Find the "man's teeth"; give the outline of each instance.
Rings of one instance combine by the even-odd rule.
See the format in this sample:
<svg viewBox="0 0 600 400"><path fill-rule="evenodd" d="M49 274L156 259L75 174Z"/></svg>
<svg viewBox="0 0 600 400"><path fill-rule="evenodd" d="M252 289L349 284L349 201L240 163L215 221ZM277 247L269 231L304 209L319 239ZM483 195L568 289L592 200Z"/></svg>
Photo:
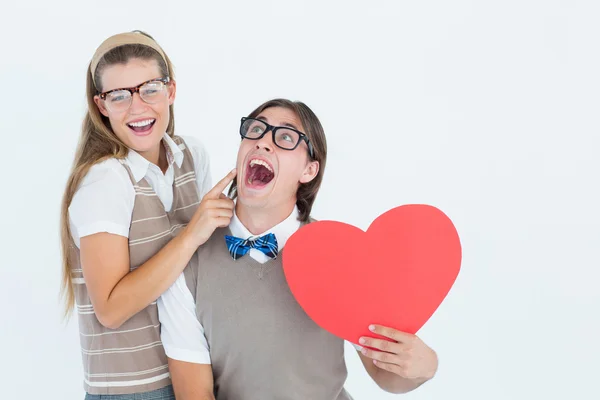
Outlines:
<svg viewBox="0 0 600 400"><path fill-rule="evenodd" d="M147 120L130 123L127 125L134 127L143 127L149 125L154 122L154 119L149 119Z"/></svg>
<svg viewBox="0 0 600 400"><path fill-rule="evenodd" d="M250 165L251 167L255 165L261 165L268 169L272 174L273 171L269 165L265 161L258 159L253 159L252 161L251 159Z"/></svg>

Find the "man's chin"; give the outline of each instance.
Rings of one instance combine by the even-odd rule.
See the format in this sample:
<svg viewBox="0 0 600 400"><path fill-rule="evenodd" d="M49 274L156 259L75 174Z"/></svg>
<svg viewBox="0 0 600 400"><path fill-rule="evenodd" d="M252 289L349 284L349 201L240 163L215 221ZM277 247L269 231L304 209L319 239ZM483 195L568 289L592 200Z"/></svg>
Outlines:
<svg viewBox="0 0 600 400"><path fill-rule="evenodd" d="M237 200L241 205L248 207L257 208L261 208L266 206L269 202L271 190L267 190L263 189L259 190L247 188L245 187L238 191Z"/></svg>

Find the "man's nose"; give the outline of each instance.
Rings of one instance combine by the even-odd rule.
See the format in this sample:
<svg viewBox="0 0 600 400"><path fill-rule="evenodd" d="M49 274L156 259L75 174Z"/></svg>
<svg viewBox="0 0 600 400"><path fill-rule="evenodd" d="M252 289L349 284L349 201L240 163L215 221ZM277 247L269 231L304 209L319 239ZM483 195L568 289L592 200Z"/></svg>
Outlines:
<svg viewBox="0 0 600 400"><path fill-rule="evenodd" d="M268 152L272 152L274 147L272 133L269 129L261 139L257 140L255 145L257 150L258 149L262 149Z"/></svg>

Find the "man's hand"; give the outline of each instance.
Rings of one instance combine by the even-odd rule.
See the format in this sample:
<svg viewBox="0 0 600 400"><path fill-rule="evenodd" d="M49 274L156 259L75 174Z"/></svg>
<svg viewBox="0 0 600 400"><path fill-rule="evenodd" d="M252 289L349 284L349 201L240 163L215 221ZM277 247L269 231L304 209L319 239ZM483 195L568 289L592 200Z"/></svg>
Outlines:
<svg viewBox="0 0 600 400"><path fill-rule="evenodd" d="M402 378L414 381L417 386L430 379L435 375L438 365L438 361L436 353L415 335L399 331L398 330L378 325L371 325L370 330L379 335L391 339L391 341L366 337L360 338L359 343L363 346L362 353L365 357L372 359L373 364L380 369L387 371Z"/></svg>

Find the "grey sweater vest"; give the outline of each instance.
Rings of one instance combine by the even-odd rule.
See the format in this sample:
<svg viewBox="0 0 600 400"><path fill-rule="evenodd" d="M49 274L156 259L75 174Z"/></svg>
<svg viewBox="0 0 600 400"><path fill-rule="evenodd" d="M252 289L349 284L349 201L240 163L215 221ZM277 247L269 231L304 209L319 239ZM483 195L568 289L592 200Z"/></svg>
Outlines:
<svg viewBox="0 0 600 400"><path fill-rule="evenodd" d="M160 327L156 300L129 319L119 328L114 330L105 327L98 321L89 297L81 267L79 249L73 246L72 251L74 262L72 273L77 306L84 374L84 390L90 394L105 395L138 393L155 390L171 384L166 355L160 339ZM129 235L130 270L132 271L144 263L159 251L186 226L200 203L192 154L180 137L172 137L185 154L181 169L174 163L173 205L170 212L165 212L163 204L145 178L136 183L129 167L123 163L128 173L135 191L135 199Z"/></svg>
<svg viewBox="0 0 600 400"><path fill-rule="evenodd" d="M235 261L229 254L224 236L231 234L229 229L217 229L209 241L199 248L184 272L187 284L196 302L197 317L204 328L210 351L215 382L215 395L217 400L263 400L267 399L312 400L352 400L343 387L347 374L344 356L344 341L317 326L307 315L294 298L286 281L281 262L281 253L276 259L260 264L247 255Z"/></svg>

